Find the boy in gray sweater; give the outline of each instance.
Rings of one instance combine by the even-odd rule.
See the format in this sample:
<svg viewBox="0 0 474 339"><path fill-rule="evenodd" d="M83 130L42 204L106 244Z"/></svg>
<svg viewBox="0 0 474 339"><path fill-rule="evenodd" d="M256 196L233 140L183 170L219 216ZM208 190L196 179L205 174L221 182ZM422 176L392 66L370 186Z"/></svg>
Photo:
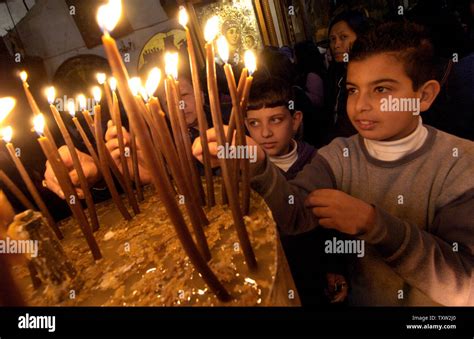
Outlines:
<svg viewBox="0 0 474 339"><path fill-rule="evenodd" d="M278 170L259 149L257 163L252 166L252 187L262 195L272 210L274 217L282 232L296 234L320 227L335 229L347 235L353 239L333 239L324 249L329 253L358 250L352 273L350 299L351 305L418 306L443 305L461 306L474 305L473 271L474 259L474 143L451 135L422 124L419 113L428 110L441 88L434 75L432 47L419 26L406 23L390 23L381 25L367 36L357 40L351 52L347 78L348 101L347 108L348 116L359 133L349 138L337 138L318 151L318 155L291 181L287 182ZM210 142L215 142L214 132L209 130ZM200 148L195 145L194 152L199 158Z"/></svg>

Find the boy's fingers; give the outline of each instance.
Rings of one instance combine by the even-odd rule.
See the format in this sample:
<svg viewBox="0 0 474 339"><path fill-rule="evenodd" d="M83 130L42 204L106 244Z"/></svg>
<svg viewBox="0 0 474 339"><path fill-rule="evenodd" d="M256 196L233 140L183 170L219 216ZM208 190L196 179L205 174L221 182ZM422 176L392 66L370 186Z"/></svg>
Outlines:
<svg viewBox="0 0 474 339"><path fill-rule="evenodd" d="M57 195L61 198L64 199L64 195L60 187L56 177L49 162L49 160L46 164L46 169L44 177L45 177L45 186L51 191Z"/></svg>
<svg viewBox="0 0 474 339"><path fill-rule="evenodd" d="M75 187L76 185L76 187L80 185L80 183L78 175L76 170L75 169L71 171L70 170L69 174L72 182Z"/></svg>
<svg viewBox="0 0 474 339"><path fill-rule="evenodd" d="M335 229L339 229L338 228L336 224L332 218L320 218L318 222L319 225L325 228Z"/></svg>
<svg viewBox="0 0 474 339"><path fill-rule="evenodd" d="M203 149L202 151L201 137L197 137L194 141L192 146L192 150L193 156L194 156L199 159L200 156L202 159L202 155Z"/></svg>
<svg viewBox="0 0 474 339"><path fill-rule="evenodd" d="M212 142L216 142L217 140L216 136L216 132L214 128L210 128L212 129L208 129L206 133L207 135L208 143Z"/></svg>
<svg viewBox="0 0 474 339"><path fill-rule="evenodd" d="M73 163L72 158L69 151L68 147L64 145L65 146L61 146L58 150L60 157L64 164L68 169L73 168Z"/></svg>
<svg viewBox="0 0 474 339"><path fill-rule="evenodd" d="M114 149L111 153L110 151L110 153L113 160L117 162L120 161L120 152L119 148Z"/></svg>
<svg viewBox="0 0 474 339"><path fill-rule="evenodd" d="M109 119L108 128L105 134L105 140L108 141L117 137L117 130L116 126L113 125Z"/></svg>
<svg viewBox="0 0 474 339"><path fill-rule="evenodd" d="M327 197L317 195L313 192L307 196L304 203L306 207L328 207L329 205L329 199L325 198Z"/></svg>
<svg viewBox="0 0 474 339"><path fill-rule="evenodd" d="M84 193L82 189L81 188L77 188L76 190L77 196L78 194L79 199L84 199Z"/></svg>
<svg viewBox="0 0 474 339"><path fill-rule="evenodd" d="M111 153L115 150L119 148L118 139L114 138L115 139L111 139L106 142L106 147L110 153Z"/></svg>
<svg viewBox="0 0 474 339"><path fill-rule="evenodd" d="M328 218L332 216L330 208L326 207L314 207L316 208L312 208L312 210L313 214L319 218Z"/></svg>

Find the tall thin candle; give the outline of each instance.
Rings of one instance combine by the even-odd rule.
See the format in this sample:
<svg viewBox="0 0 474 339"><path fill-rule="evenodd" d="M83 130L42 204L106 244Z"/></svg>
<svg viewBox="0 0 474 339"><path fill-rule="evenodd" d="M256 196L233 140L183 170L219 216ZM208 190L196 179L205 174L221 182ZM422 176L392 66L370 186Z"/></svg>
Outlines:
<svg viewBox="0 0 474 339"><path fill-rule="evenodd" d="M111 174L106 158L108 153L103 138L103 132L101 122L101 111L100 107L97 103L94 107L95 129L96 141L99 157L101 171L104 179L111 194L113 200L115 204L123 216L127 220L131 220L132 218L130 214L126 208L116 188L113 180Z"/></svg>
<svg viewBox="0 0 474 339"><path fill-rule="evenodd" d="M11 127L6 127L2 132L3 139L6 143L6 147L12 160L14 163L30 194L41 212L46 219L48 224L55 233L58 238L60 239L64 238L62 234L45 204L38 191L26 170L23 164L17 155L14 145L11 142L13 132Z"/></svg>
<svg viewBox="0 0 474 339"><path fill-rule="evenodd" d="M18 199L25 208L35 210L35 208L33 204L4 172L3 170L0 170L0 181L3 182L7 189L14 195L16 199Z"/></svg>
<svg viewBox="0 0 474 339"><path fill-rule="evenodd" d="M42 114L35 117L35 129L39 136L37 140L41 147L51 166L60 186L66 197L66 201L78 223L94 258L96 261L102 257L99 247L94 237L86 216L79 202L79 199L67 171L56 148L50 143L47 137L43 136L43 132L45 129L44 118Z"/></svg>
<svg viewBox="0 0 474 339"><path fill-rule="evenodd" d="M126 194L130 204L133 209L135 214L139 214L140 212L136 198L133 192L132 184L129 170L127 157L125 152L124 137L123 138L122 122L120 114L119 104L115 86L115 84L113 88L111 85L112 93L112 108L110 112L113 121L116 127L120 158L121 165L126 187ZM128 155L130 156L130 147Z"/></svg>
<svg viewBox="0 0 474 339"><path fill-rule="evenodd" d="M200 136L202 141L204 169L206 181L207 197L207 204L211 207L215 205L215 197L212 170L208 143L207 138L207 133L208 125L204 109L202 97L201 85L198 72L197 60L193 42L189 29L187 25L188 21L188 15L186 9L182 6L180 6L179 15L179 23L185 28L187 45L192 78L193 89Z"/></svg>
<svg viewBox="0 0 474 339"><path fill-rule="evenodd" d="M99 230L99 223L93 199L89 189L89 185L86 178L74 144L63 120L53 103L55 98L55 91L54 87L49 87L47 91L48 100L50 104L50 109L56 122L65 141L73 163L74 170L76 171L81 189L82 189L87 206L92 225L93 232ZM69 102L68 109L71 115L75 114L75 105L73 101Z"/></svg>

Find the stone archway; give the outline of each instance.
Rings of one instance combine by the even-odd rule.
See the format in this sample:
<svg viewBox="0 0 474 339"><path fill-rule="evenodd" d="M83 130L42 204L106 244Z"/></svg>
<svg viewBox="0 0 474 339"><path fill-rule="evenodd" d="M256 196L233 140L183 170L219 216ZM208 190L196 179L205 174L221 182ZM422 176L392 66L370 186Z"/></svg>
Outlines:
<svg viewBox="0 0 474 339"><path fill-rule="evenodd" d="M71 58L62 63L60 67L57 70L53 78L53 83L56 87L59 94L65 94L69 96L74 96L80 93L89 94L84 92L89 91L91 87L97 84L96 79L96 74L99 72L109 73L110 69L107 60L101 56L90 54L85 55L79 55Z"/></svg>

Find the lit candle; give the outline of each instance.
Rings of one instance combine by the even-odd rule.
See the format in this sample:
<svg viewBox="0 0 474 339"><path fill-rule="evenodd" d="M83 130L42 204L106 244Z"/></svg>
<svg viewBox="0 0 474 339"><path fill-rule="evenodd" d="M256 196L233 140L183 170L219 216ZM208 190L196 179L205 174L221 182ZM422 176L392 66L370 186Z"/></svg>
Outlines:
<svg viewBox="0 0 474 339"><path fill-rule="evenodd" d="M166 73L168 76L167 80L171 86L168 90L172 91L171 99L177 104L172 106L168 100L168 104L174 108L174 110L169 110L176 115L171 119L175 119L175 123L177 120L177 127L181 134L182 143L180 144L186 160L185 167L186 165L190 174L190 178L194 186L198 191L199 195L198 196L202 205L205 205L205 196L195 159L192 154L192 147L189 133L185 118L185 112L179 107L181 103L181 98L179 90L179 83L176 81L178 76L178 53L166 53L165 60Z"/></svg>
<svg viewBox="0 0 474 339"><path fill-rule="evenodd" d="M98 13L98 22L104 32L102 40L108 60L114 75L117 78L119 91L127 112L134 125L137 129L137 138L142 148L148 167L151 171L153 183L162 201L175 228L178 237L185 251L196 268L201 274L204 280L219 299L228 301L230 296L224 287L219 281L199 253L178 206L174 198L174 191L167 189L159 189L167 184L164 180L166 173L162 172L151 142L151 137L145 122L140 114L140 109L129 89L128 80L128 74L114 39L108 34L115 26L120 16L121 10L121 4L120 0L116 0L100 7Z"/></svg>
<svg viewBox="0 0 474 339"><path fill-rule="evenodd" d="M196 110L201 141L202 141L203 156L203 160L207 192L207 203L209 207L215 206L215 196L213 179L207 135L208 124L204 110L201 87L198 71L197 59L191 34L189 28L187 27L188 19L188 15L184 6L180 6L179 13L179 22L184 28L186 33L186 37L192 80Z"/></svg>
<svg viewBox="0 0 474 339"><path fill-rule="evenodd" d="M244 88L241 97L240 106L240 110L243 121L246 114L247 108L247 104L252 83L253 79L252 75L256 69L256 59L254 54L251 50L247 50L244 55L245 66L248 71L248 75L246 79ZM242 196L242 201L244 214L248 214L250 210L250 178L249 161L242 162L242 166L243 164L242 173L242 183L243 187ZM245 140L245 134L244 137Z"/></svg>
<svg viewBox="0 0 474 339"><path fill-rule="evenodd" d="M95 122L94 120L97 149L98 150L100 167L103 177L111 194L113 200L115 204L123 216L127 220L131 220L132 218L130 214L126 208L116 188L112 177L107 159L107 154L110 155L105 145L103 137L103 133L101 121L101 109L98 101L96 101L96 105L94 107L94 114Z"/></svg>
<svg viewBox="0 0 474 339"><path fill-rule="evenodd" d="M11 180L1 169L0 171L0 181L3 182L7 189L14 195L16 199L18 199L25 208L35 210L35 208L33 204L23 193Z"/></svg>
<svg viewBox="0 0 474 339"><path fill-rule="evenodd" d="M71 111L70 113L72 116L72 120L82 139L84 144L86 147L95 164L99 171L100 171L100 165L97 154L90 140L75 114L73 116ZM100 93L100 88L96 87L94 87L93 91L94 99L99 101L100 103L101 91ZM94 136L95 132L95 131L91 132ZM97 100L97 96L98 94L98 99ZM98 89L98 93L97 92Z"/></svg>
<svg viewBox="0 0 474 339"><path fill-rule="evenodd" d="M124 177L120 171L118 167L108 151L105 154L105 160L115 177L118 181L124 192L127 192L127 188ZM97 77L99 84L104 85L105 89L105 93L108 93L108 96L112 102L110 93L106 84L106 78L104 73L98 73ZM102 94L100 88L96 86L93 88L93 92L94 98L98 97L99 100L95 99L95 106L97 106L99 110L101 110L100 103L101 98ZM96 138L95 133L95 122L90 119L91 123L88 124L91 130L92 135ZM102 120L99 120L99 123L102 123ZM96 109L94 106L94 111ZM87 122L87 118L85 116L86 120ZM112 105L109 106L112 107Z"/></svg>
<svg viewBox="0 0 474 339"><path fill-rule="evenodd" d="M120 161L125 182L125 189L128 200L133 209L135 214L139 214L140 212L136 198L134 194L127 160L122 127L122 123L119 106L118 98L116 92L116 82L115 78L110 78L109 82L112 93L112 105L109 111L113 122L116 128L120 157ZM137 186L141 184L138 181ZM105 93L108 93L107 89ZM130 153L130 147L129 149L129 155Z"/></svg>
<svg viewBox="0 0 474 339"><path fill-rule="evenodd" d="M135 126L134 128L133 123L130 119L129 122L130 132L129 130L130 138L130 146L131 150L132 162L133 176L136 188L137 193L137 197L139 201L143 201L144 197L141 183L139 166L138 161L138 157L136 137Z"/></svg>
<svg viewBox="0 0 474 339"><path fill-rule="evenodd" d="M99 223L95 206L94 201L89 189L89 185L86 178L74 144L63 120L56 108L53 104L55 100L55 95L56 93L54 87L49 87L46 92L48 101L50 104L50 109L56 122L65 141L73 163L73 167L77 174L79 181L79 183L84 195L92 225L92 230L96 232L99 228ZM74 117L75 113L75 105L74 101L69 101L68 108L69 113Z"/></svg>
<svg viewBox="0 0 474 339"><path fill-rule="evenodd" d="M34 115L38 115L42 113L41 112L36 102L31 93L29 88L29 84L27 83L28 75L26 71L21 71L20 74L20 79L21 79L24 91L31 109L33 111Z"/></svg>
<svg viewBox="0 0 474 339"><path fill-rule="evenodd" d="M14 98L10 97L6 97L4 98L0 98L0 126L5 119L10 113L12 111L16 104L16 100Z"/></svg>
<svg viewBox="0 0 474 339"><path fill-rule="evenodd" d="M165 79L164 83L165 87L165 92L168 108L169 117L171 124L173 134L178 154L181 164L184 168L187 168L187 160L186 155L184 149L184 143L180 129L179 122L177 117L178 113L178 103L177 99L173 96L173 92L171 86L172 76L168 75ZM171 71L172 73L173 69L169 68L167 74ZM164 56L170 58L168 53ZM170 63L167 62L168 67L170 67Z"/></svg>
<svg viewBox="0 0 474 339"><path fill-rule="evenodd" d="M218 28L218 17L212 17L206 25L204 35L207 42L205 46L208 89L212 117L218 145L222 147L225 145L225 135L223 126L217 87L214 46L214 41ZM225 186L237 233L244 255L248 267L251 271L257 268L257 263L255 257L245 225L235 189L231 176L228 160L224 158L219 159L222 171Z"/></svg>
<svg viewBox="0 0 474 339"><path fill-rule="evenodd" d="M232 68L228 63L229 53L229 49L227 41L224 36L220 36L217 40L218 53L221 59L224 63L224 69L232 102L232 107L233 117L235 120L235 124L237 128L237 136L235 145L241 145L246 147L245 128L243 118L241 114L237 89ZM239 172L239 164L249 159L241 159L240 161L236 160L233 167L234 171L232 176L236 184L236 188L238 192ZM248 214L248 211L243 210L243 214ZM231 137L233 133L229 132L228 137Z"/></svg>
<svg viewBox="0 0 474 339"><path fill-rule="evenodd" d="M26 170L23 164L17 155L15 148L11 141L13 134L13 129L9 126L2 130L2 137L6 144L6 147L12 160L14 163L28 190L39 209L43 215L46 219L48 224L55 233L58 238L62 240L63 236L46 206L38 191Z"/></svg>
<svg viewBox="0 0 474 339"><path fill-rule="evenodd" d="M129 80L129 84L130 90L133 95L143 117L150 128L153 128L154 121L152 117L148 107L143 100L148 101L149 99L146 89L142 87L140 78L134 77ZM161 148L159 146L158 137L155 133L151 133L152 141L154 146L153 148L157 157L160 166L162 170L166 172L165 162L163 156Z"/></svg>
<svg viewBox="0 0 474 339"><path fill-rule="evenodd" d="M79 199L70 178L67 170L63 163L59 153L55 147L50 143L47 137L43 136L45 129L45 123L43 115L41 114L34 117L34 129L39 136L37 140L41 147L51 166L59 184L66 198L66 201L78 223L95 260L99 260L102 256L97 243L94 237L86 216L79 202Z"/></svg>
<svg viewBox="0 0 474 339"><path fill-rule="evenodd" d="M29 84L27 83L28 75L26 71L22 71L21 73L20 71L20 78L22 82L24 91L27 98L27 100L32 111L35 117L36 116L42 115L42 114L36 102L29 89ZM55 149L57 149L57 146L53 137L46 125L44 125L44 133L50 143L52 144Z"/></svg>
<svg viewBox="0 0 474 339"><path fill-rule="evenodd" d="M79 106L83 116L92 134L93 136L94 134L94 123L89 111L87 110L87 106L86 97L82 94L77 97L77 101L79 102ZM71 110L69 113L71 114Z"/></svg>
<svg viewBox="0 0 474 339"><path fill-rule="evenodd" d="M241 73L237 89L237 92L239 103L241 102L244 89L247 78L248 72L247 68L244 67L241 72ZM231 113L229 121L229 125L227 133L227 143L231 144L232 142L234 132L236 127L235 118L235 111L233 106Z"/></svg>

